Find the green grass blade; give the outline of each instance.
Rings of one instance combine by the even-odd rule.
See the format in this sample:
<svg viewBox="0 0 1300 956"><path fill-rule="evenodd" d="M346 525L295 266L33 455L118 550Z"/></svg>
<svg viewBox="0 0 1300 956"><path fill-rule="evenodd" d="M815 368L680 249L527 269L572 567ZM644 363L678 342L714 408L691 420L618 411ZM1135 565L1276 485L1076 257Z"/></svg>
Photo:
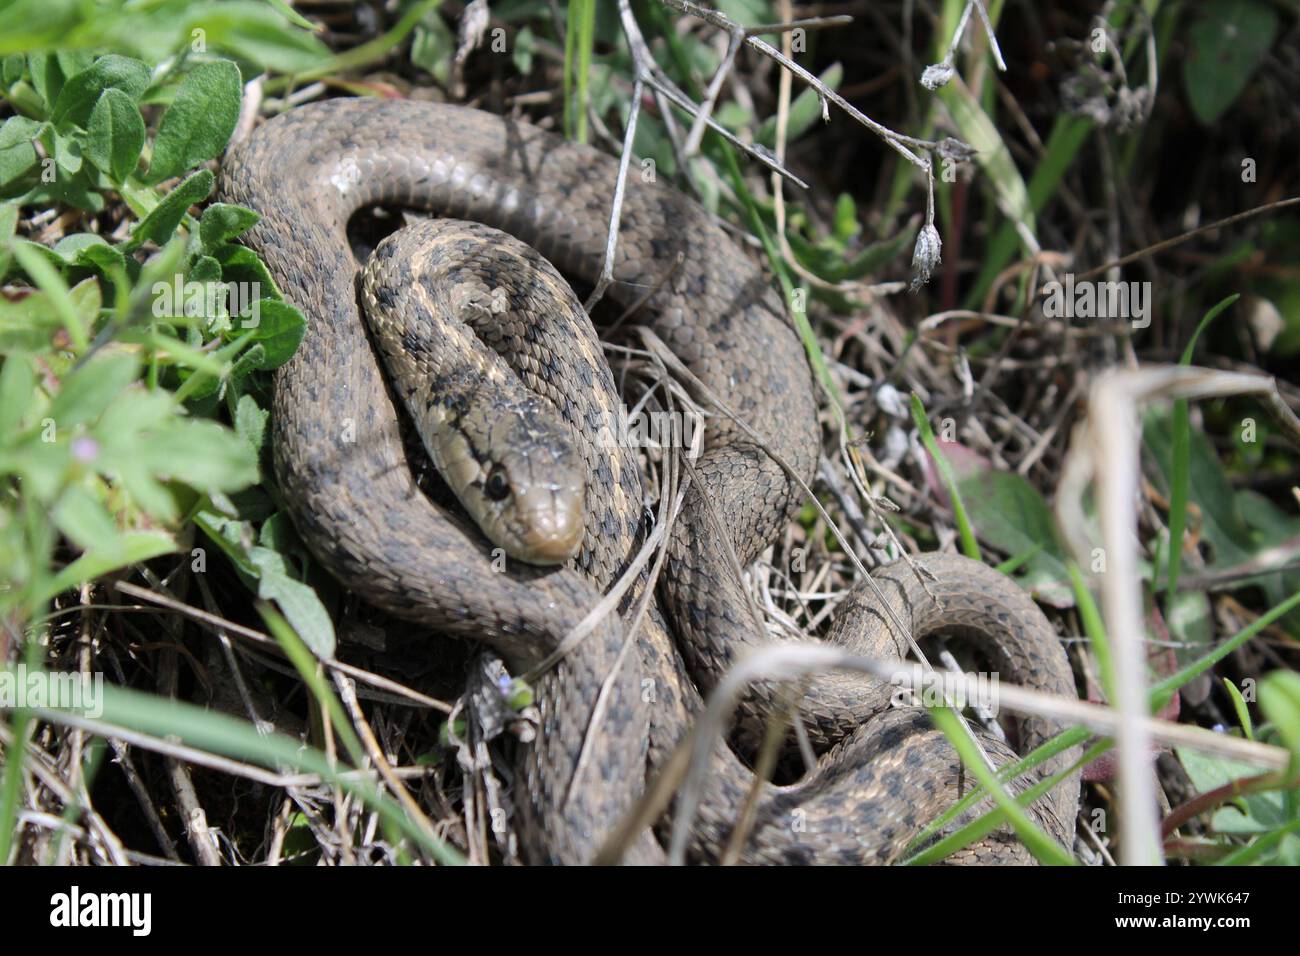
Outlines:
<svg viewBox="0 0 1300 956"><path fill-rule="evenodd" d="M996 570L1005 575L1009 576L1038 554L1043 551L1042 543L1037 543L1020 553L1015 555L996 565Z"/></svg>
<svg viewBox="0 0 1300 956"><path fill-rule="evenodd" d="M940 861L985 837L1007 821L1007 815L1001 807L995 807L991 811L972 821L920 853L903 861L904 865L929 865ZM1077 770L1109 749L1108 743L1103 741L1096 744L1086 752L1072 765L1059 773L1037 783L1014 798L1017 804L1026 807L1061 783ZM945 818L950 819L965 811L954 808ZM927 827L927 833L936 832L944 823ZM999 772L998 779L1003 781L1003 774ZM1014 779L1013 774L1005 779Z"/></svg>
<svg viewBox="0 0 1300 956"><path fill-rule="evenodd" d="M1276 846L1288 834L1300 832L1300 816L1284 825L1260 837L1251 843L1227 855L1215 862L1215 866L1239 866L1250 865L1266 852Z"/></svg>
<svg viewBox="0 0 1300 956"><path fill-rule="evenodd" d="M1045 153L1031 177L1027 187L1030 206L1034 214L1040 213L1050 199L1054 196L1064 177L1074 164L1078 152L1093 129L1091 121L1075 117L1061 117L1056 122L1045 146ZM979 309L997 277L1011 259L1020 243L1013 223L1004 220L990 244L983 266L971 291L966 298L964 308Z"/></svg>
<svg viewBox="0 0 1300 956"><path fill-rule="evenodd" d="M432 857L445 865L465 862L459 853L409 819L400 806L383 792L371 778L358 774L348 774L325 754L283 734L264 734L246 721L181 702L105 684L101 698L103 728L94 732L110 737L114 726L161 738L176 737L189 747L253 764L275 772L313 773L353 796L380 815L384 822L427 850ZM69 715L86 718L84 711L50 708L35 711L44 719L61 723Z"/></svg>
<svg viewBox="0 0 1300 956"><path fill-rule="evenodd" d="M1152 710L1157 710L1165 704L1172 693L1196 677L1207 671L1265 628L1300 605L1300 592L1297 592L1258 618L1231 638L1169 677L1151 687Z"/></svg>
<svg viewBox="0 0 1300 956"><path fill-rule="evenodd" d="M934 461L950 497L957 524L963 552L966 556L978 561L982 560L975 534L961 496L955 476L946 458L939 449L920 398L913 393L911 400L912 417L924 445Z"/></svg>
<svg viewBox="0 0 1300 956"><path fill-rule="evenodd" d="M579 142L587 142L587 115L589 100L589 76L594 42L595 0L569 0L565 38L563 117L566 136Z"/></svg>
<svg viewBox="0 0 1300 956"><path fill-rule="evenodd" d="M84 325L73 302L67 285L48 258L35 248L35 244L22 240L10 240L9 251L38 288L46 294L62 321L77 354L84 354L89 344L89 331Z"/></svg>
<svg viewBox="0 0 1300 956"><path fill-rule="evenodd" d="M996 772L987 765L972 739L967 735L958 714L947 708L930 708L930 714L936 725L943 731L963 762L993 799L1026 847L1042 863L1053 865L1075 865L1075 861L1069 852L1044 832L1025 812L1024 808L1007 792L998 779Z"/></svg>
<svg viewBox="0 0 1300 956"><path fill-rule="evenodd" d="M17 816L22 797L27 744L34 727L34 720L31 710L24 708L14 710L9 724L14 745L4 754L3 776L0 780L0 866L7 866L18 834L17 825ZM24 662L29 673L35 672L39 667L44 648L38 641L28 641L24 649Z"/></svg>
<svg viewBox="0 0 1300 956"><path fill-rule="evenodd" d="M1192 664L1153 686L1149 693L1148 704L1152 712L1156 712L1167 703L1173 692L1212 667L1266 627L1300 605L1300 592L1273 608L1231 638ZM1058 734L1015 763L1001 769L996 776L1003 782L1011 781L1056 755L1087 740L1093 734L1086 727L1075 727ZM981 785L926 827L914 842L922 842L948 822L988 795ZM1114 742L1109 738L1103 738L1095 745L1101 748L1098 756L1113 748Z"/></svg>
<svg viewBox="0 0 1300 956"><path fill-rule="evenodd" d="M1107 700L1113 700L1114 676L1114 666L1110 651L1108 636L1098 607L1091 591L1084 580L1080 570L1075 562L1071 561L1069 567L1072 588L1085 632L1098 659L1103 687Z"/></svg>
<svg viewBox="0 0 1300 956"><path fill-rule="evenodd" d="M365 751L341 704L324 678L317 659L296 631L274 607L267 602L258 601L257 608L271 633L276 639L325 714L330 721L353 762L361 766L365 760Z"/></svg>
<svg viewBox="0 0 1300 956"><path fill-rule="evenodd" d="M1190 432L1188 399L1180 398L1173 402L1171 429L1171 477L1169 519L1169 547L1167 573L1166 608L1172 607L1176 594L1182 556L1182 541L1186 523L1186 513L1190 483L1189 463L1190 457ZM1187 344L1180 359L1180 365L1190 365L1197 341L1210 322L1241 297L1238 293L1221 300L1204 315Z"/></svg>
<svg viewBox="0 0 1300 956"><path fill-rule="evenodd" d="M1253 722L1247 705L1241 693L1233 682L1227 678L1223 678L1222 682L1231 700L1240 726L1246 739L1255 740Z"/></svg>

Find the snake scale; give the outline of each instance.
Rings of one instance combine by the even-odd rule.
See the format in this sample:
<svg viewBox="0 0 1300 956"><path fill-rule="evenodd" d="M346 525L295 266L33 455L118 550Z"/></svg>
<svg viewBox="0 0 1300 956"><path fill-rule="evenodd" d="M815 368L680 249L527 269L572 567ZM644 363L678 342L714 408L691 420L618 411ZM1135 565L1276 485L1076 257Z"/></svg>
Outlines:
<svg viewBox="0 0 1300 956"><path fill-rule="evenodd" d="M604 154L524 123L461 107L426 103L337 99L299 107L266 122L225 158L220 197L262 214L245 241L263 257L285 298L309 317L303 342L274 382L272 443L277 486L303 540L333 576L368 602L439 632L484 643L519 674L545 658L583 619L644 538L643 489L633 449L592 447L591 434L618 411L619 396L595 331L561 275L590 288L602 267L617 162ZM761 632L736 568L749 565L784 527L802 495L784 469L725 415L712 414L678 520L672 525L655 604L631 645L621 616L609 614L536 683L541 722L535 743L521 747L513 795L529 860L559 863L588 862L688 732L702 697L745 652L775 639ZM813 476L821 442L813 385L804 351L764 275L699 206L667 186L628 178L609 298L655 332L715 397L740 417L805 482ZM956 756L921 708L889 708L890 687L859 675L827 674L807 681L797 714L820 758L796 784L762 784L740 860L772 863L894 862L919 830L972 785ZM1067 695L1076 693L1065 653L1036 606L1007 579L976 562L937 553L922 561L935 578L926 586L901 563L874 572L883 597L917 638L939 631L976 641L1001 679ZM729 746L718 744L691 835L691 859L716 860L754 783L751 771ZM828 639L874 657L902 657L908 647L873 593L861 587L844 600ZM427 210L438 218L399 231L378 245L361 280L346 228L355 212L377 205ZM401 433L408 412L468 510L440 504L419 489ZM779 684L758 684L740 705L733 740L743 754L760 739L767 717L788 707ZM1078 805L1075 775L1030 806L1034 818L1068 846ZM1010 833L997 831L959 856L966 863L1028 860ZM494 562L495 542L522 533L533 538L529 561ZM664 851L648 829L623 854L628 862L659 862ZM1028 718L1019 727L1021 749L1036 746L1059 728ZM1015 759L1009 746L980 731L980 741L996 764ZM517 517L490 510L500 501L523 508L535 527L520 530ZM558 435L568 429L587 440L574 452L559 450ZM1060 772L1075 755L1066 751L1039 772ZM585 486L582 511L564 504ZM503 363L513 366L529 392L520 390Z"/></svg>

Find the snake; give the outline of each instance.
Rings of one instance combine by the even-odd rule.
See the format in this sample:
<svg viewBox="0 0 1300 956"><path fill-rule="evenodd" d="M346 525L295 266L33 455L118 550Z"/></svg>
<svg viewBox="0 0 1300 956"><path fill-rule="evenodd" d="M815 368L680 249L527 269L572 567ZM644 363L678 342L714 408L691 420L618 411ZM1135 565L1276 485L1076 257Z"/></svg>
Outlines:
<svg viewBox="0 0 1300 956"><path fill-rule="evenodd" d="M519 746L509 807L530 863L587 864L610 842L687 739L709 692L735 664L758 649L794 639L764 628L743 573L786 528L813 478L821 448L816 391L806 350L769 278L708 211L655 176L627 176L605 298L677 358L709 413L674 522L665 527L663 568L641 620L593 610L652 530L637 449L596 437L625 409L597 330L576 295L601 280L619 161L522 120L451 104L340 98L298 106L262 123L223 160L218 198L255 210L261 218L241 239L262 258L281 295L308 318L301 343L272 381L271 448L278 496L312 557L359 598L432 634L477 642L520 674L536 667L537 738ZM747 688L727 739L714 743L700 801L689 819L689 858L714 862L731 846L742 863L896 863L931 822L975 786L962 761L922 706L896 706L897 687L861 674L830 672L805 677L792 696L789 681L759 681ZM1077 695L1069 662L1051 624L1017 583L975 560L937 553L879 568L843 600L824 640L863 655L900 660L914 641L938 634L971 643L999 678L1068 697ZM1069 847L1080 797L1075 748L1058 753L1010 786L1016 793L1054 773L1058 783L1028 806L1031 820ZM791 718L813 760L792 783L755 780L754 755L776 717ZM422 211L429 216L392 233L361 262L348 233L355 215L375 207ZM623 863L661 863L675 799L657 821L628 835L617 851ZM1032 862L1023 845L1003 826L951 859L971 863ZM1063 729L1050 719L1029 716L1015 726L1022 752ZM990 732L973 733L995 767L1014 762L1017 751ZM422 454L433 460L450 496L421 486ZM947 833L990 805L987 796L935 832Z"/></svg>

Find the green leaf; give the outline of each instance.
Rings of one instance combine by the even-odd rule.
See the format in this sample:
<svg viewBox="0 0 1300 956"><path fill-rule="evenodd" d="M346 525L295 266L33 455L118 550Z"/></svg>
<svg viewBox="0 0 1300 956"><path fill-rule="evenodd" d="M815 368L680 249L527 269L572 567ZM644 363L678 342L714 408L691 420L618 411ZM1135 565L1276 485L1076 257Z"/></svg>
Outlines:
<svg viewBox="0 0 1300 956"><path fill-rule="evenodd" d="M56 527L71 541L84 551L94 550L105 560L121 560L123 555L123 540L111 516L95 498L77 485L69 485L64 490L51 514Z"/></svg>
<svg viewBox="0 0 1300 956"><path fill-rule="evenodd" d="M792 102L790 106L786 132L787 142L794 142L822 119L822 105L821 98L815 90L810 87L801 91ZM755 141L770 148L775 148L777 118L773 116L765 120L754 134ZM824 71L819 78L826 87L837 91L843 77L843 67L838 63L834 63Z"/></svg>
<svg viewBox="0 0 1300 956"><path fill-rule="evenodd" d="M38 158L33 141L43 128L42 124L23 116L14 116L7 119L0 127L0 188L16 180L23 176L37 164Z"/></svg>
<svg viewBox="0 0 1300 956"><path fill-rule="evenodd" d="M1032 590L1036 597L1057 607L1069 607L1074 603L1065 556L1051 511L1037 489L1020 475L988 467L958 466L958 489L980 537L998 550L1008 554L1017 554L1037 548L1024 561L1024 575L1016 580Z"/></svg>
<svg viewBox="0 0 1300 956"><path fill-rule="evenodd" d="M1201 537L1209 547L1213 560L1206 572L1212 572L1244 563L1252 559L1264 548L1276 548L1274 562L1285 565L1300 552L1290 539L1300 534L1300 520L1279 509L1265 498L1250 490L1234 491L1215 450L1200 430L1189 432L1187 446L1188 498L1200 507ZM1158 469L1152 478L1162 491L1170 482L1173 427L1171 413L1152 408L1144 418L1144 440ZM1257 575L1240 583L1261 587L1270 603L1278 603L1300 587L1300 572L1292 570ZM1300 624L1300 613L1288 618L1288 626L1293 629Z"/></svg>
<svg viewBox="0 0 1300 956"><path fill-rule="evenodd" d="M47 295L41 291L11 302L0 295L0 354L24 354L47 360L52 338L57 335L61 327L57 311Z"/></svg>
<svg viewBox="0 0 1300 956"><path fill-rule="evenodd" d="M284 0L266 0L270 5L285 18L295 25L309 31L313 31L317 28L314 23L295 10Z"/></svg>
<svg viewBox="0 0 1300 956"><path fill-rule="evenodd" d="M132 460L126 460L115 465L115 473L122 488L139 509L159 522L172 523L178 519L179 511L177 501L172 490L158 480L139 462Z"/></svg>
<svg viewBox="0 0 1300 956"><path fill-rule="evenodd" d="M516 70L521 76L525 76L531 72L534 55L537 44L533 31L527 26L523 26L515 34L512 52L512 61Z"/></svg>
<svg viewBox="0 0 1300 956"><path fill-rule="evenodd" d="M69 266L79 264L83 256L88 249L95 246L110 248L107 242L102 236L92 233L74 233L60 239L53 248L53 252Z"/></svg>
<svg viewBox="0 0 1300 956"><path fill-rule="evenodd" d="M74 77L89 67L97 58L95 54L87 50L79 50L61 49L55 51L54 56L64 77Z"/></svg>
<svg viewBox="0 0 1300 956"><path fill-rule="evenodd" d="M166 392L161 390L128 389L111 401L100 416L92 432L100 443L102 459L115 468L118 463L117 458L136 460L138 437L164 425L176 415L174 402Z"/></svg>
<svg viewBox="0 0 1300 956"><path fill-rule="evenodd" d="M1093 593L1088 586L1077 563L1071 560L1067 565L1074 597L1085 632L1097 658L1105 700L1114 700L1115 673L1109 637Z"/></svg>
<svg viewBox="0 0 1300 956"><path fill-rule="evenodd" d="M452 58L456 48L456 37L448 27L442 15L436 11L431 11L414 27L410 55L411 62L431 74L441 87L449 84Z"/></svg>
<svg viewBox="0 0 1300 956"><path fill-rule="evenodd" d="M1246 796L1214 813L1210 824L1215 831L1228 834L1252 834L1269 831L1288 821L1282 794L1271 791ZM1261 770L1253 765L1201 753L1189 747L1178 747L1176 753L1198 792L1207 793L1237 780L1257 776Z"/></svg>
<svg viewBox="0 0 1300 956"><path fill-rule="evenodd" d="M118 89L134 104L149 85L151 74L149 67L139 60L115 54L110 54L100 58L69 80L62 88L55 103L51 118L56 125L72 124L83 128L87 126L94 108L101 95L108 89Z"/></svg>
<svg viewBox="0 0 1300 956"><path fill-rule="evenodd" d="M188 43L195 30L201 30L209 46L222 49L252 62L262 69L286 74L303 73L321 65L328 55L328 49L313 36L289 26L279 14L259 2L223 2L198 5L181 30Z"/></svg>
<svg viewBox="0 0 1300 956"><path fill-rule="evenodd" d="M1291 753L1293 767L1300 766L1300 675L1292 671L1273 671L1260 682L1260 706L1265 715L1276 727L1285 745Z"/></svg>
<svg viewBox="0 0 1300 956"><path fill-rule="evenodd" d="M255 547L250 550L250 558L260 571L258 593L264 599L274 600L295 631L319 659L328 660L333 658L336 646L336 638L331 618L313 588L288 576L283 556L266 548Z"/></svg>
<svg viewBox="0 0 1300 956"><path fill-rule="evenodd" d="M261 217L254 211L241 206L222 203L213 203L204 210L200 222L200 240L203 250L209 253L218 246L239 236L258 222Z"/></svg>
<svg viewBox="0 0 1300 956"><path fill-rule="evenodd" d="M25 68L25 58L20 54L12 54L5 57L0 65L0 81L7 88L22 78Z"/></svg>
<svg viewBox="0 0 1300 956"><path fill-rule="evenodd" d="M42 420L40 433L28 436L26 441L17 448L9 463L10 469L17 473L24 483L23 494L29 494L43 505L48 505L56 498L73 463L69 442L48 441L50 434L47 421Z"/></svg>
<svg viewBox="0 0 1300 956"><path fill-rule="evenodd" d="M221 267L219 262L213 257L206 255L200 255L194 261L189 271L188 280L199 283L215 283L221 281Z"/></svg>
<svg viewBox="0 0 1300 956"><path fill-rule="evenodd" d="M134 101L120 90L109 89L100 97L91 114L85 153L90 162L117 183L122 183L136 168L145 140L145 124Z"/></svg>
<svg viewBox="0 0 1300 956"><path fill-rule="evenodd" d="M137 379L138 363L133 355L117 352L97 355L81 366L63 381L61 389L51 404L47 413L59 429L68 429L98 416L117 394Z"/></svg>
<svg viewBox="0 0 1300 956"><path fill-rule="evenodd" d="M6 443L23 422L26 413L33 404L33 397L36 385L35 373L31 363L24 355L12 354L5 357L3 366L0 366L0 444Z"/></svg>
<svg viewBox="0 0 1300 956"><path fill-rule="evenodd" d="M892 237L868 245L847 262L840 252L827 250L813 245L793 231L787 230L787 235L791 248L804 266L828 282L842 282L856 280L877 272L912 246L915 232L901 231Z"/></svg>
<svg viewBox="0 0 1300 956"><path fill-rule="evenodd" d="M94 268L110 280L116 275L124 274L127 266L127 261L124 255L118 248L102 243L89 243L78 250L75 264L82 267Z"/></svg>
<svg viewBox="0 0 1300 956"><path fill-rule="evenodd" d="M61 270L65 263L50 247L15 236L10 243L12 248L21 248L19 255L20 259L27 260L38 258L56 270ZM31 278L36 279L24 263L20 262Z"/></svg>
<svg viewBox="0 0 1300 956"><path fill-rule="evenodd" d="M531 685L521 678L516 678L511 681L509 689L506 694L506 701L509 707L517 712L533 705L535 701L535 692Z"/></svg>
<svg viewBox="0 0 1300 956"><path fill-rule="evenodd" d="M19 263L35 284L45 295L62 322L75 350L79 352L84 351L88 344L87 325L83 323L65 282L60 272L63 262L52 250L41 244L15 238L10 240L9 247Z"/></svg>
<svg viewBox="0 0 1300 956"><path fill-rule="evenodd" d="M69 290L69 298L76 312L82 319L86 327L92 327L99 314L102 304L102 297L98 280L93 277L87 277Z"/></svg>
<svg viewBox="0 0 1300 956"><path fill-rule="evenodd" d="M106 203L103 195L97 191L88 170L80 162L80 144L73 139L68 141L73 154L54 157L54 162L64 173L34 182L29 190L15 200L25 205L34 206L66 205L97 215L105 209ZM75 162L81 171L80 175L67 175L66 171L70 162ZM41 163L44 175L47 160Z"/></svg>
<svg viewBox="0 0 1300 956"><path fill-rule="evenodd" d="M152 184L174 177L218 155L226 145L238 120L242 95L240 72L234 64L226 59L201 65L187 75L181 84L171 105L164 114L154 145L153 154L146 181Z"/></svg>
<svg viewBox="0 0 1300 956"><path fill-rule="evenodd" d="M47 145L47 151L53 156L58 171L62 174L58 179L72 179L83 167L83 161L81 136L75 132L62 130L58 127L48 126L43 134L41 141Z"/></svg>
<svg viewBox="0 0 1300 956"><path fill-rule="evenodd" d="M139 563L176 550L176 542L171 536L157 532L130 532L121 536L120 547L114 554L105 554L91 549L58 572L36 595L37 603L43 603L59 593L96 579L126 566Z"/></svg>
<svg viewBox="0 0 1300 956"><path fill-rule="evenodd" d="M1228 867L1255 865L1300 866L1300 839L1294 833L1300 829L1300 817L1296 817L1283 826L1265 834L1215 861L1215 866Z"/></svg>
<svg viewBox="0 0 1300 956"><path fill-rule="evenodd" d="M265 370L277 368L292 357L305 332L306 321L302 313L292 306L282 301L264 298L257 302L253 311L258 323L253 338L265 348L265 355L259 367ZM252 318L237 323L237 329L248 330Z"/></svg>
<svg viewBox="0 0 1300 956"><path fill-rule="evenodd" d="M140 461L158 475L164 475L202 491L214 490L229 491L238 490L259 480L256 457L245 441L228 428L209 421L175 419L143 436L137 451Z"/></svg>
<svg viewBox="0 0 1300 956"><path fill-rule="evenodd" d="M21 207L13 203L0 203L0 279L4 278L7 273L11 256L9 250L8 241L15 233Z"/></svg>
<svg viewBox="0 0 1300 956"><path fill-rule="evenodd" d="M273 278L260 258L250 249L244 246L232 244L222 244L208 252L221 263L224 282L233 282L256 283L259 289L271 289L274 297L278 297L278 290Z"/></svg>
<svg viewBox="0 0 1300 956"><path fill-rule="evenodd" d="M51 57L44 53L28 53L28 74L33 88L48 109L52 107L66 78L60 68L56 57ZM5 21L0 20L0 25Z"/></svg>
<svg viewBox="0 0 1300 956"><path fill-rule="evenodd" d="M837 198L836 204L834 226L834 235L836 240L842 243L847 243L862 230L858 217L856 204L851 194L842 192Z"/></svg>
<svg viewBox="0 0 1300 956"><path fill-rule="evenodd" d="M1254 737L1253 724L1248 706L1241 693L1231 680L1224 678L1222 682L1232 702L1239 723L1246 738L1253 741Z"/></svg>
<svg viewBox="0 0 1300 956"><path fill-rule="evenodd" d="M302 551L304 547L289 516L283 512L273 512L266 515L258 534L258 543L263 546L285 554L289 554ZM241 515L245 514L241 508Z"/></svg>
<svg viewBox="0 0 1300 956"><path fill-rule="evenodd" d="M1175 643L1174 652L1179 667L1185 666L1198 658L1212 643L1215 630L1212 605L1207 594L1202 591L1188 591L1167 598L1166 605L1167 625Z"/></svg>
<svg viewBox="0 0 1300 956"><path fill-rule="evenodd" d="M1278 28L1278 15L1271 5L1257 0L1210 0L1201 5L1201 15L1187 30L1187 54L1183 62L1183 76L1189 103L1198 119L1207 126L1214 124L1239 96L1273 44Z"/></svg>
<svg viewBox="0 0 1300 956"><path fill-rule="evenodd" d="M288 563L283 554L266 547L252 544L250 540L250 525L209 511L201 511L195 517L195 522L227 555L247 580L257 582L257 594L264 599L274 600L297 633L319 658L328 659L333 657L336 640L331 618L314 589L291 576Z"/></svg>
<svg viewBox="0 0 1300 956"><path fill-rule="evenodd" d="M175 187L135 228L127 245L130 250L136 248L148 240L162 246L171 238L189 207L207 198L214 186L214 175L205 169L197 172Z"/></svg>
<svg viewBox="0 0 1300 956"><path fill-rule="evenodd" d="M1278 507L1268 498L1251 489L1237 491L1236 501L1240 515L1254 536L1256 550L1269 549L1272 553L1272 563L1277 565L1292 564L1300 557L1300 547L1296 544L1300 535L1300 519ZM1300 570L1292 569L1285 572L1243 580L1241 584L1260 583L1268 590L1288 594L1300 591Z"/></svg>
<svg viewBox="0 0 1300 956"><path fill-rule="evenodd" d="M200 46L225 49L269 71L299 72L319 63L325 54L323 45L302 28L301 16L292 18L299 26L292 26L280 12L287 4L277 2L274 9L267 2L214 0L11 0L0 3L0 55L31 50L82 48L110 49L131 53L158 64L187 46L191 52L201 52ZM83 63L82 54L41 57L57 68L57 62Z"/></svg>
<svg viewBox="0 0 1300 956"><path fill-rule="evenodd" d="M236 406L235 421L236 432L248 443L255 453L260 453L266 436L266 426L270 413L259 406L252 396L245 394L240 397ZM4 429L0 429L2 435Z"/></svg>
<svg viewBox="0 0 1300 956"><path fill-rule="evenodd" d="M265 361L266 349L261 343L256 343L242 352L229 371L228 379L233 389L240 390L245 380L251 374L262 369Z"/></svg>
<svg viewBox="0 0 1300 956"><path fill-rule="evenodd" d="M1275 621L1280 619L1300 605L1300 588L1287 597L1287 599L1272 607L1226 641L1217 644L1197 661L1173 674L1158 681L1152 686L1150 697L1153 712L1163 708L1171 698L1173 691L1184 686L1190 681L1207 671L1265 629Z"/></svg>

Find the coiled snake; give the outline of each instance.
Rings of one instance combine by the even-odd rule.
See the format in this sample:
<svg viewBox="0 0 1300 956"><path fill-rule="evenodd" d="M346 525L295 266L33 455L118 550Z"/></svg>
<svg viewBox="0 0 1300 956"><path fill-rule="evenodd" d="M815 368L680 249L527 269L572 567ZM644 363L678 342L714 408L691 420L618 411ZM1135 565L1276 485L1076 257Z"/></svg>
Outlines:
<svg viewBox="0 0 1300 956"><path fill-rule="evenodd" d="M246 239L267 263L284 296L309 316L305 338L274 381L272 441L278 485L299 532L328 571L369 602L442 633L484 642L520 672L542 660L584 618L643 536L641 477L629 448L560 447L566 431L589 436L618 413L618 394L591 324L551 264L576 281L593 285L602 266L616 165L611 157L522 123L460 107L392 101L335 100L297 108L262 125L225 163L221 195L263 215ZM686 734L700 697L747 649L765 643L735 568L750 564L784 526L801 495L784 470L724 414L711 415L679 518L671 530L656 609L626 654L624 622L610 614L539 681L540 734L522 753L515 791L529 858L546 862L587 862ZM636 313L710 391L807 482L818 460L820 435L808 362L767 280L701 208L675 191L631 177L627 185L610 299ZM755 862L891 862L923 826L970 786L953 751L919 708L888 709L890 686L833 673L808 681L797 714L822 757L799 784L763 787L740 858ZM939 629L978 639L1001 679L1073 695L1073 680L1060 644L1034 604L1003 576L962 557L929 555L930 587L900 564L873 575L900 618L920 637ZM729 747L718 746L692 837L692 858L713 859L734 825L753 778ZM375 205L421 208L444 218L399 231L375 250L361 291L346 228L354 212ZM843 603L831 639L876 656L900 656L907 646L869 592L858 590ZM404 404L466 508L481 516L482 532L458 509L437 504L418 488L399 433ZM742 746L759 740L767 716L786 707L779 685L758 685L744 702L735 733ZM1075 777L1030 808L1051 833L1069 844L1079 794ZM967 861L1024 860L1019 843L998 832L968 850ZM653 834L645 832L624 858L647 863L663 856ZM1029 719L1019 727L1022 749L1039 744L1057 728ZM515 542L532 564L513 559L494 569L494 542ZM513 363L535 398L511 384L498 355ZM1000 764L1015 754L984 735L984 749ZM1055 772L1069 764L1066 752L1040 769ZM380 370L381 353L393 372L391 393ZM367 301L374 346L358 310ZM585 512L570 504L585 484Z"/></svg>

